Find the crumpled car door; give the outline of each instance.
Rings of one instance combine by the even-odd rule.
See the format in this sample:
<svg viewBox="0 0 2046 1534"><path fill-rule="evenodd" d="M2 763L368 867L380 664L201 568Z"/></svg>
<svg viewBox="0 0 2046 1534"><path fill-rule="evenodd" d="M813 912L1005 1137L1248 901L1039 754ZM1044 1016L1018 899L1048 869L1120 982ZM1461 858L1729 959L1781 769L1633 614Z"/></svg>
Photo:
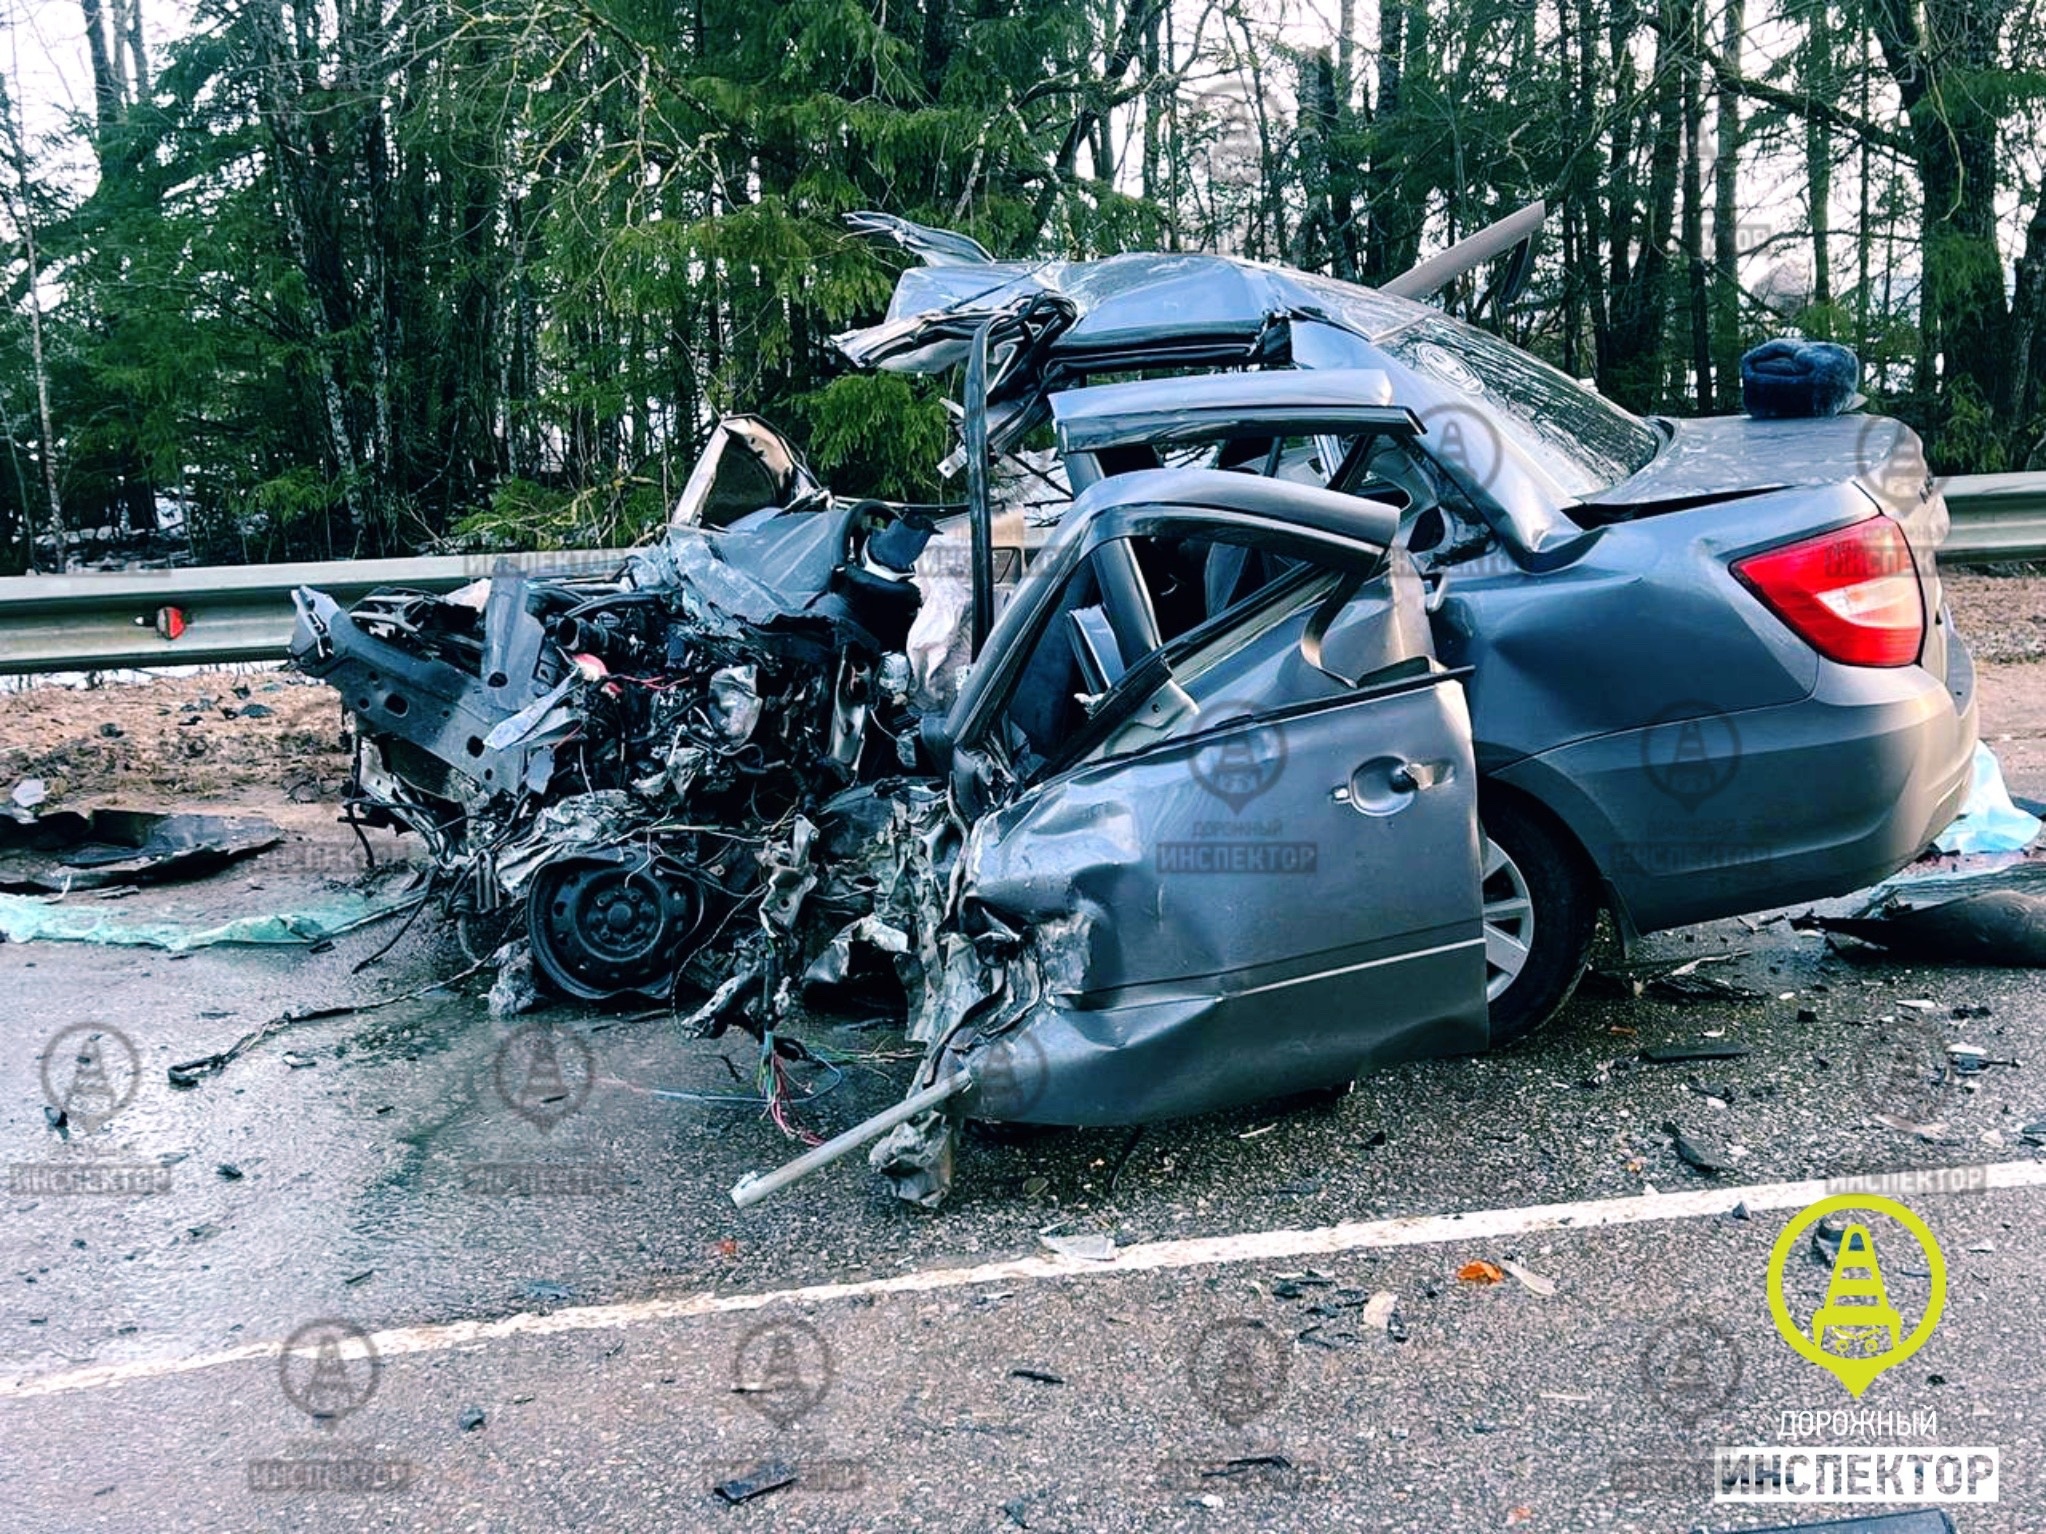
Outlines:
<svg viewBox="0 0 2046 1534"><path fill-rule="evenodd" d="M1132 720L1176 720L1155 744L1058 773L979 822L965 855L966 898L988 925L1023 934L1038 993L1016 1026L995 1030L974 1111L978 1117L1067 1124L1140 1123L1348 1081L1366 1068L1413 1056L1479 1051L1488 1042L1474 770L1469 719L1460 682L1425 655L1413 655L1326 696L1274 705L1269 692L1197 699L1156 659L1127 672ZM1427 644L1417 582L1382 576L1357 594L1366 622L1396 626L1408 647Z"/></svg>

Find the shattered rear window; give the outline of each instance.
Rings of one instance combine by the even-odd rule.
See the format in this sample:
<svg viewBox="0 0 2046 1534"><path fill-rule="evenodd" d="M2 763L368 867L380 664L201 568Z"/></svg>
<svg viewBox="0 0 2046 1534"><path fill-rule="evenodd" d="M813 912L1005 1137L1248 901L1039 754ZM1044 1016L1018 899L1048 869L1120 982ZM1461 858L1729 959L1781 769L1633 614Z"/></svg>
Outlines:
<svg viewBox="0 0 2046 1534"><path fill-rule="evenodd" d="M1530 453L1568 494L1583 498L1631 476L1653 459L1659 440L1647 425L1516 346L1444 316L1433 316L1376 339L1386 351L1411 367L1469 391L1472 386L1498 410L1498 425Z"/></svg>
<svg viewBox="0 0 2046 1534"><path fill-rule="evenodd" d="M1568 495L1582 499L1634 475L1654 457L1659 439L1647 424L1522 349L1432 309L1380 293L1303 275L1295 279L1314 294L1330 317L1365 334L1377 347L1415 372L1493 405L1498 425Z"/></svg>

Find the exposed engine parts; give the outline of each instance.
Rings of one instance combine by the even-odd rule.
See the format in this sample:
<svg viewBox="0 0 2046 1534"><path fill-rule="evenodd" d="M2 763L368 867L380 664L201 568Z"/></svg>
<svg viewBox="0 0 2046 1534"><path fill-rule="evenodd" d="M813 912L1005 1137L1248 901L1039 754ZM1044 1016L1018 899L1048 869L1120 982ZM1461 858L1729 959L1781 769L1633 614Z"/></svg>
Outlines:
<svg viewBox="0 0 2046 1534"><path fill-rule="evenodd" d="M880 503L831 504L813 496L799 513L771 507L722 532L679 527L610 580L539 581L504 572L443 596L379 591L345 614L323 593L299 591L294 662L340 689L359 729L351 813L418 832L434 855L438 885L450 911L528 944L537 970L561 994L591 1002L628 995L702 1007L701 1027L772 1026L819 948L830 956L835 930L816 935L808 927L869 914L871 899L843 891L812 853L852 800L885 798L906 770L921 768L905 647L921 596L908 574L932 527ZM841 983L853 969L848 937L824 971Z"/></svg>

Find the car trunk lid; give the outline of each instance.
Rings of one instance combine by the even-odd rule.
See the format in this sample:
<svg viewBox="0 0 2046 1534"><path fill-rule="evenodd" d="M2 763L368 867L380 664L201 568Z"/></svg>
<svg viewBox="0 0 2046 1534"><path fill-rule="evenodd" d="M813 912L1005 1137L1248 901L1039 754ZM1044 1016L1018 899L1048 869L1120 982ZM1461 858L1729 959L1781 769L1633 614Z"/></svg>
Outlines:
<svg viewBox="0 0 2046 1534"><path fill-rule="evenodd" d="M1859 413L1812 419L1760 420L1744 416L1696 418L1669 422L1670 440L1648 465L1570 512L1588 523L1634 520L1767 491L1810 485L1853 483L1898 524L1910 548L1927 614L1927 635L1920 663L1937 676L1946 676L1946 625L1935 555L1950 530L1944 497L1927 469L1921 439L1907 424L1894 418Z"/></svg>

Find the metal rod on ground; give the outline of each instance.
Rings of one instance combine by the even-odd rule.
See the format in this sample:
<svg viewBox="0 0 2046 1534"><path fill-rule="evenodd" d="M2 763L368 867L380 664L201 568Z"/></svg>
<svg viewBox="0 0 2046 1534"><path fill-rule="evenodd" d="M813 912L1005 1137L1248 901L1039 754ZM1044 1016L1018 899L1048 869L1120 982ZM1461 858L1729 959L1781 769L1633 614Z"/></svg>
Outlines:
<svg viewBox="0 0 2046 1534"><path fill-rule="evenodd" d="M964 1069L855 1126L768 1174L747 1173L733 1186L729 1196L737 1207L746 1208L854 1151L898 1125L950 1099L973 1084L973 1071Z"/></svg>

